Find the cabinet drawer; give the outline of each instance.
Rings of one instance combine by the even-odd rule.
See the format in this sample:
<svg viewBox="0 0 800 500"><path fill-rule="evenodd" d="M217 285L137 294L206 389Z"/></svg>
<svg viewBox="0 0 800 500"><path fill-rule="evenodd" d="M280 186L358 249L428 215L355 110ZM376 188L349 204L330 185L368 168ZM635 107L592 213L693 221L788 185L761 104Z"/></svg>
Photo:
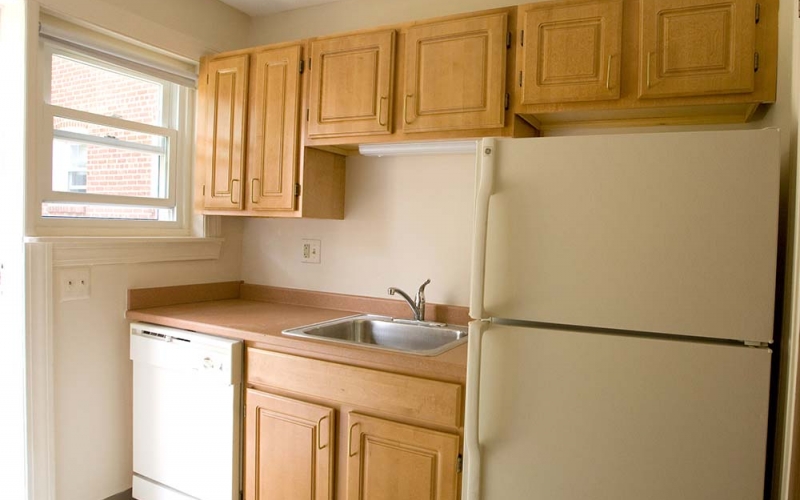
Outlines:
<svg viewBox="0 0 800 500"><path fill-rule="evenodd" d="M249 384L278 389L371 410L384 414L402 417L435 425L456 428L461 426L462 387L458 384L419 378L267 351L249 348L247 352L247 379Z"/></svg>

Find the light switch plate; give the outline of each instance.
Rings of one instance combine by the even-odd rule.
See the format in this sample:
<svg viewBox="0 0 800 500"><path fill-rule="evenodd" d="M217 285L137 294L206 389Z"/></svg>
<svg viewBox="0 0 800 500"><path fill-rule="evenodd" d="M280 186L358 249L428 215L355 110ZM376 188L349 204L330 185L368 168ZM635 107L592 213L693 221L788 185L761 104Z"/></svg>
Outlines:
<svg viewBox="0 0 800 500"><path fill-rule="evenodd" d="M301 262L306 263L312 263L319 264L321 261L321 240L311 239L302 239L302 251Z"/></svg>
<svg viewBox="0 0 800 500"><path fill-rule="evenodd" d="M86 299L90 298L91 286L91 272L90 267L69 267L61 269L59 285L60 283L61 301L66 301Z"/></svg>

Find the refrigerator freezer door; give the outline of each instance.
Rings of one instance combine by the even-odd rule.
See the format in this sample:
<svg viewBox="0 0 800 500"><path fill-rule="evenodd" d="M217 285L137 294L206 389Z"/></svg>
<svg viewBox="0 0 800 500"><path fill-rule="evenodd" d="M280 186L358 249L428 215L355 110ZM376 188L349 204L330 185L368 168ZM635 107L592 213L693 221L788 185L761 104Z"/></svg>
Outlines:
<svg viewBox="0 0 800 500"><path fill-rule="evenodd" d="M777 230L779 171L778 130L673 133L510 140L496 139L494 189L489 205L486 249L484 307L488 316L560 324L766 342L772 339Z"/></svg>
<svg viewBox="0 0 800 500"><path fill-rule="evenodd" d="M482 350L479 431L481 454L481 499L611 500L755 500L763 497L769 385L770 350L743 347L492 325L484 334Z"/></svg>

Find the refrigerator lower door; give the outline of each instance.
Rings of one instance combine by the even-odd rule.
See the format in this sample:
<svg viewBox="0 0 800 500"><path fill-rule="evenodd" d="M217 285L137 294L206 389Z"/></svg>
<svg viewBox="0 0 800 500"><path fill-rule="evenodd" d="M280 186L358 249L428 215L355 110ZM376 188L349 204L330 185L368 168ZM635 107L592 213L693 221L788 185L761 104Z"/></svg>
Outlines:
<svg viewBox="0 0 800 500"><path fill-rule="evenodd" d="M770 350L725 345L493 325L484 332L481 352L478 438L480 445L480 498L491 500L518 499L576 500L751 500L763 498L767 428Z"/></svg>

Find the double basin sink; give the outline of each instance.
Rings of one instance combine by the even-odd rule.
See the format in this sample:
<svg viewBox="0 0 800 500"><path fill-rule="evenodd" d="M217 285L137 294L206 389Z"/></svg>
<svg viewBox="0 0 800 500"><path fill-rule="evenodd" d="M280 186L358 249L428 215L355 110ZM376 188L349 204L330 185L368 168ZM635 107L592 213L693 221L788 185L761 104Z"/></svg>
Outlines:
<svg viewBox="0 0 800 500"><path fill-rule="evenodd" d="M282 331L286 335L348 344L378 349L408 353L425 356L434 356L447 351L467 341L467 331L466 327L430 322L405 320L375 315L359 315Z"/></svg>

